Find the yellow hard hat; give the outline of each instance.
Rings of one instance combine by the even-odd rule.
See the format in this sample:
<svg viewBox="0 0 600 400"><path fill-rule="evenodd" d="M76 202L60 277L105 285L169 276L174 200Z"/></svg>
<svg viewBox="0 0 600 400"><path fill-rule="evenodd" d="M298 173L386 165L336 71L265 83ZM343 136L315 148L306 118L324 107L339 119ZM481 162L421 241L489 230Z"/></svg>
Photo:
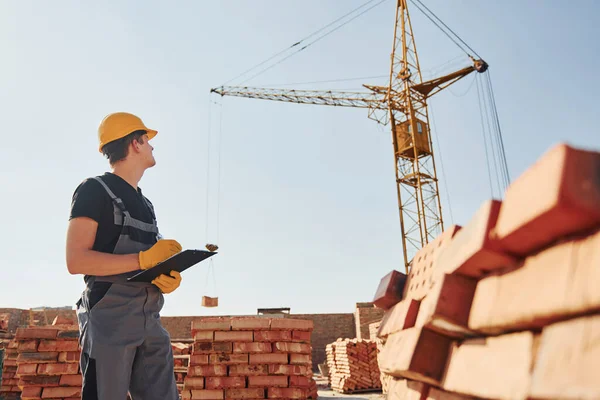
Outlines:
<svg viewBox="0 0 600 400"><path fill-rule="evenodd" d="M99 151L102 152L102 147L108 143L122 138L135 131L140 130L147 131L148 139L152 139L158 133L156 130L152 130L146 127L140 118L132 114L124 112L117 112L108 115L103 119L98 129L99 147Z"/></svg>

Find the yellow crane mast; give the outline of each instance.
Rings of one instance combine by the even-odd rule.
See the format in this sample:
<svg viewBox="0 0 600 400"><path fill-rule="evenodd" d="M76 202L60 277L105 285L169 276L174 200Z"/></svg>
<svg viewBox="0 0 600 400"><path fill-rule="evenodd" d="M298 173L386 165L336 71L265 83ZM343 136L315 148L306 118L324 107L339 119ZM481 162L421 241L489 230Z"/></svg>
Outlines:
<svg viewBox="0 0 600 400"><path fill-rule="evenodd" d="M474 71L482 73L489 67L485 61L469 56L473 64L457 71L428 81L423 81L406 0L397 0L389 79L388 86L363 85L369 92L353 92L318 90L294 90L232 86L222 86L210 90L222 96L232 96L306 104L366 108L370 118L382 124L391 126L397 194L405 270L407 274L415 253L443 230L443 221L427 105L427 99Z"/></svg>

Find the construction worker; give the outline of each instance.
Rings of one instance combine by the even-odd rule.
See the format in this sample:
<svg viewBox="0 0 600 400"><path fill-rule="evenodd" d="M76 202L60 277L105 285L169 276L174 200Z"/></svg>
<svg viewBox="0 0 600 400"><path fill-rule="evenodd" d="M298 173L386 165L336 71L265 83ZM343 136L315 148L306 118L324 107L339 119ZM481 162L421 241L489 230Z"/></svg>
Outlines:
<svg viewBox="0 0 600 400"><path fill-rule="evenodd" d="M155 165L152 147L149 142L158 132L146 127L139 117L128 113L119 112L105 116L98 129L99 149L108 159L112 172L84 180L75 190L72 200L66 244L66 256L68 271L72 274L84 274L85 289L77 303L77 314L79 326L81 351L80 364L83 377L82 400L125 400L129 393L133 400L175 400L179 398L175 380L173 355L169 335L161 324L159 315L164 303L164 294L173 292L181 284L181 275L176 271L171 271L170 276L163 274L150 283L138 283L126 282L128 277L154 266L182 250L178 241L161 239L153 206L138 186L144 172Z"/></svg>

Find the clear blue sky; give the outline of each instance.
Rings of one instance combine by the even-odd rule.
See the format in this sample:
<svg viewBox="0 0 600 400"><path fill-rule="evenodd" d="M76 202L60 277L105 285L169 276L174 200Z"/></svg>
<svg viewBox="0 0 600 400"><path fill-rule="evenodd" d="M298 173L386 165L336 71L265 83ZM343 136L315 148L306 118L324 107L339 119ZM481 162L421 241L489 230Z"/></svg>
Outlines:
<svg viewBox="0 0 600 400"><path fill-rule="evenodd" d="M167 297L163 315L255 314L258 307L291 307L294 313L353 312L355 302L371 300L381 277L393 269L403 270L389 127L382 127L367 118L367 111L216 97L209 113L209 89L219 85L362 4L364 0L242 1L58 2L0 1L0 114L3 227L0 239L0 307L73 306L83 289L82 277L68 275L64 259L65 237L72 193L82 179L108 171L108 163L97 151L96 128L105 114L118 110L136 113L159 134L153 142L158 165L144 176L141 186L154 203L163 235L178 240L186 248L202 248L207 241L216 241L216 156L211 164L209 233L206 237L207 145L210 115L213 139L221 133L221 189L219 235L220 254L213 261L221 307L212 310L199 306L202 294L215 294L203 266L186 272L180 289ZM490 64L510 173L513 179L559 140L589 148L600 148L596 117L600 85L597 79L600 4L591 0L565 1L520 1L430 0L425 3ZM490 194L475 90L470 76L431 101L443 167L438 163L445 220L463 225ZM388 74L395 1L389 0L295 56L248 83L256 86L384 75ZM422 68L428 71L460 56L451 66L458 68L469 63L462 53L414 8L413 22ZM300 88L355 89L363 83L384 84L382 79L296 86Z"/></svg>

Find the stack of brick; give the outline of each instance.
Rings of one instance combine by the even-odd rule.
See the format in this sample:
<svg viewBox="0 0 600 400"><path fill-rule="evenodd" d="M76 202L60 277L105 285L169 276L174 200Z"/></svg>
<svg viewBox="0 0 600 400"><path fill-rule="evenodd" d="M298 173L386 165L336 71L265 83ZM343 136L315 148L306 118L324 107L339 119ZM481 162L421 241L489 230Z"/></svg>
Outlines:
<svg viewBox="0 0 600 400"><path fill-rule="evenodd" d="M22 327L17 329L16 336L18 356L16 361L17 365L16 375L18 379L18 385L22 390L21 399L26 400L49 399L80 399L82 380L79 368L79 362L80 352L78 342L79 331L77 325L56 325L37 327Z"/></svg>
<svg viewBox="0 0 600 400"><path fill-rule="evenodd" d="M600 349L595 344L600 336L600 174L600 153L561 144L552 148L508 187L503 200L487 200L464 227L452 225L415 255L409 276L393 271L381 280L374 303L387 311L377 333L385 342L381 355L380 369L394 377L389 388L389 395L405 399L474 398L497 399L600 399Z"/></svg>
<svg viewBox="0 0 600 400"><path fill-rule="evenodd" d="M377 359L378 365L380 365L381 359L381 352L384 346L385 342L384 338L379 337L378 334L381 323L381 321L373 323L369 325L370 340L376 343L377 351ZM380 370L380 379L382 391L385 395L388 391L389 383L392 377Z"/></svg>
<svg viewBox="0 0 600 400"><path fill-rule="evenodd" d="M184 343L177 342L171 343L174 359L174 372L178 390L180 395L183 389L185 379L189 366L190 356L189 354L190 350L190 346Z"/></svg>
<svg viewBox="0 0 600 400"><path fill-rule="evenodd" d="M312 377L311 338L313 327L313 321L283 318L243 317L208 317L193 321L191 329L194 338L188 372L184 382L182 399L220 400L225 399L304 399L317 397L316 383Z"/></svg>
<svg viewBox="0 0 600 400"><path fill-rule="evenodd" d="M18 355L17 348L17 342L14 340L10 340L4 352L2 367L2 376L0 388L0 399L7 400L20 399L21 390L18 385L18 380L16 376L17 366L17 359Z"/></svg>
<svg viewBox="0 0 600 400"><path fill-rule="evenodd" d="M328 357L328 367L330 371L330 385L333 390L342 393L351 393L363 391L380 390L381 386L380 374L377 357L377 345L374 341L359 339L339 339L335 342L331 343L326 346L326 350Z"/></svg>

